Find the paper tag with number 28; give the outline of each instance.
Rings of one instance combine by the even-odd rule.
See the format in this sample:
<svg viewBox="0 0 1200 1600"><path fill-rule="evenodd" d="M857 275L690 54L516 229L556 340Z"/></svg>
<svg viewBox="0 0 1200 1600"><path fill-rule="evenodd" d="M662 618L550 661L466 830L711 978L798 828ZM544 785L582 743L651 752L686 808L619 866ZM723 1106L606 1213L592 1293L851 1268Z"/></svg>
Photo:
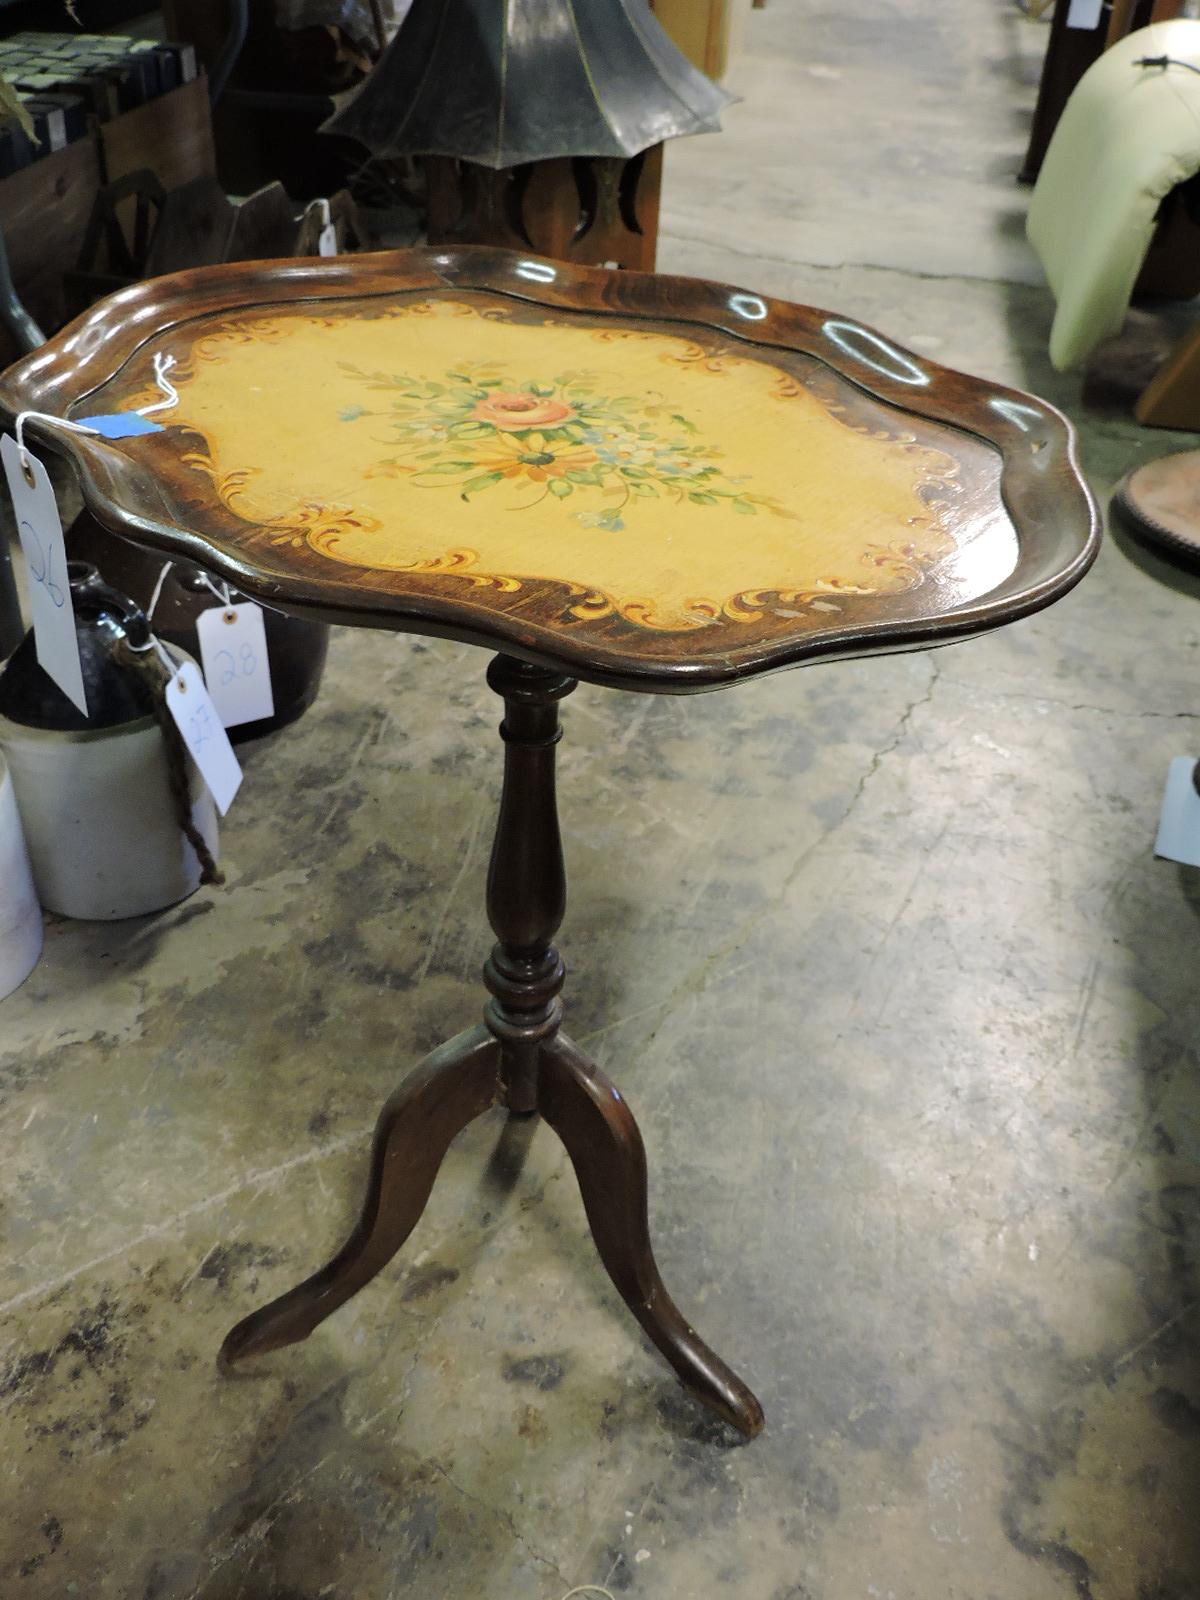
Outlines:
<svg viewBox="0 0 1200 1600"><path fill-rule="evenodd" d="M195 664L189 661L183 663L166 687L165 696L168 709L221 814L226 813L241 783L243 774L218 714Z"/></svg>
<svg viewBox="0 0 1200 1600"><path fill-rule="evenodd" d="M30 603L38 662L84 716L88 714L67 572L63 533L53 489L44 466L26 449L29 478L15 439L6 434L0 442L0 456L10 492L21 545L28 571Z"/></svg>
<svg viewBox="0 0 1200 1600"><path fill-rule="evenodd" d="M202 668L209 693L225 728L270 717L275 714L263 614L259 605L247 601L234 605L213 607L200 613L196 622Z"/></svg>

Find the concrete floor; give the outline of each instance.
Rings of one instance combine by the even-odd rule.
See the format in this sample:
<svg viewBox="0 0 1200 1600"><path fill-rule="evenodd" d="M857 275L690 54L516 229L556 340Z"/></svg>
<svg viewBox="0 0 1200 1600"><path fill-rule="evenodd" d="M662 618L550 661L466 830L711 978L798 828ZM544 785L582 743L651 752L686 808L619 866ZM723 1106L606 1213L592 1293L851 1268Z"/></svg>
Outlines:
<svg viewBox="0 0 1200 1600"><path fill-rule="evenodd" d="M1200 753L1200 590L1116 537L1079 591L1045 615L955 649L805 670L688 702L581 689L566 706L561 788L570 871L568 1023L627 1089L651 1149L653 1221L663 1273L687 1311L765 1400L768 1431L747 1448L695 1411L622 1309L594 1256L569 1166L550 1132L486 1119L461 1137L407 1254L303 1345L222 1379L212 1358L229 1323L324 1260L355 1216L374 1113L409 1062L478 1015L482 885L499 768L481 652L379 635L339 635L322 699L300 725L247 754L248 782L223 831L228 884L144 923L49 926L44 962L0 1011L2 1260L0 1596L148 1600L556 1600L580 1583L650 1600L726 1593L767 1600L1179 1600L1200 1595L1200 1375L1197 1370L1198 876L1150 854L1162 783L1171 756ZM1082 410L1078 378L1052 375L1044 355L1051 306L1020 240L1019 164L1044 33L1009 6L773 0L752 21L725 135L671 148L661 264L839 308L946 362L1043 392L1080 422L1085 466L1101 500L1130 463L1185 441L1136 428L1124 409Z"/></svg>

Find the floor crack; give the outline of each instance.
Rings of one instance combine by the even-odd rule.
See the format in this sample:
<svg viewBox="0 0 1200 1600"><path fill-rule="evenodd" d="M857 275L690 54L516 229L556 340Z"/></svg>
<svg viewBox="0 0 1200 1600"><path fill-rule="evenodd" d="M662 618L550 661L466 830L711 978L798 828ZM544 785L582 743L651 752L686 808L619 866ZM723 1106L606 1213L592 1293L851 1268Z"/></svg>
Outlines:
<svg viewBox="0 0 1200 1600"><path fill-rule="evenodd" d="M571 1587L569 1580L553 1560L537 1551L518 1529L512 1514L464 1488L439 1461L429 1457L428 1464L462 1498L495 1518L505 1526L513 1537L529 1554L535 1561L549 1569L567 1590Z"/></svg>
<svg viewBox="0 0 1200 1600"><path fill-rule="evenodd" d="M845 825L860 803L872 779L905 738L917 713L930 703L942 675L932 652L923 657L930 670L926 687L910 701L896 723L887 742L876 751L858 781L841 815L799 854L773 895L746 918L723 944L703 958L659 1003L668 1012L680 1001L703 991L711 972L741 948L761 924L785 902L792 888L816 852Z"/></svg>
<svg viewBox="0 0 1200 1600"><path fill-rule="evenodd" d="M836 262L811 262L758 250L741 249L724 238L719 239L700 234L689 234L671 227L669 220L660 229L660 246L665 243L677 243L724 251L757 263L767 262L797 270L835 273L850 270L895 275L929 282L958 282L966 284L1008 284L1027 289L1036 289L1040 287L1037 279L1017 277L1007 278L961 272L942 273L898 265L846 259Z"/></svg>
<svg viewBox="0 0 1200 1600"><path fill-rule="evenodd" d="M946 679L948 684L971 693L981 694L996 700L1008 700L1031 701L1038 705L1051 706L1070 712L1086 712L1109 716L1131 718L1137 720L1147 719L1162 720L1200 720L1200 711L1156 711L1137 708L1127 709L1119 707L1068 702L1036 693L985 688L957 679Z"/></svg>

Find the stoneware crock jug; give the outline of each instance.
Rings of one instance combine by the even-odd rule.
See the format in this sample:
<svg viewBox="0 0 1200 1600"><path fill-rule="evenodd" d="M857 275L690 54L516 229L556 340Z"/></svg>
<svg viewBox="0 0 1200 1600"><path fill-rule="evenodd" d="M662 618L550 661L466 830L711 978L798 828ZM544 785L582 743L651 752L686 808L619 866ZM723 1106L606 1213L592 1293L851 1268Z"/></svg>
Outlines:
<svg viewBox="0 0 1200 1600"><path fill-rule="evenodd" d="M0 756L0 999L19 986L33 969L41 953L43 940L42 910L34 887L12 780L2 756Z"/></svg>
<svg viewBox="0 0 1200 1600"><path fill-rule="evenodd" d="M32 635L26 637L0 675L0 748L10 769L38 896L45 909L79 919L110 920L156 911L191 894L201 881L201 865L182 829L171 790L166 740L154 715L151 691L140 674L114 659L113 647L124 638L137 645L150 638L145 616L133 602L103 582L93 566L67 563L89 716L82 715L38 665ZM218 824L212 798L190 761L188 771L191 820L215 858Z"/></svg>

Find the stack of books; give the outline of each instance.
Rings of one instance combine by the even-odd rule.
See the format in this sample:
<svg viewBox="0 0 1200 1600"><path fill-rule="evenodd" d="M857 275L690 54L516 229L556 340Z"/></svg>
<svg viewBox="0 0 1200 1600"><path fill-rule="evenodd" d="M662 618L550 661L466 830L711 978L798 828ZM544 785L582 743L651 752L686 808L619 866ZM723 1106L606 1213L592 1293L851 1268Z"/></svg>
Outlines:
<svg viewBox="0 0 1200 1600"><path fill-rule="evenodd" d="M197 74L196 52L191 44L162 43L119 36L25 31L0 41L0 77L15 87L34 126L32 140L15 115L0 120L0 177L4 177L87 135L91 121L106 121L193 80Z"/></svg>

